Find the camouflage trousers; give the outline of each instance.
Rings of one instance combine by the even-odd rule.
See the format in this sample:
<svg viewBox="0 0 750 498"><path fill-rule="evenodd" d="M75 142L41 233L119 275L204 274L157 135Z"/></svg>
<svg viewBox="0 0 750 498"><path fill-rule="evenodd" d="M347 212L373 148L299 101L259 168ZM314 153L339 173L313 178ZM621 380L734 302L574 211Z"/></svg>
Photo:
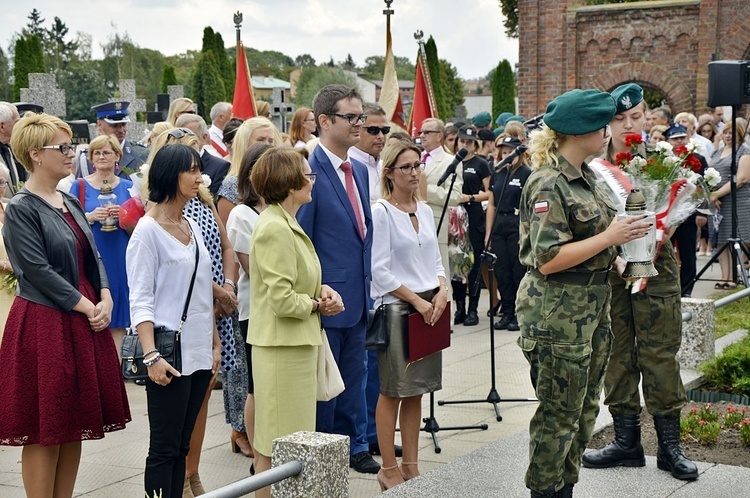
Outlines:
<svg viewBox="0 0 750 498"><path fill-rule="evenodd" d="M612 328L614 336L611 355L604 382L605 402L612 415L635 415L641 413L641 402L639 387L642 377L642 387L647 409L650 415L679 416L681 409L686 403L686 395L680 374L680 366L676 355L681 343L681 328L682 320L680 295L671 289L662 291L655 286L632 295L620 280L613 283L611 312Z"/></svg>
<svg viewBox="0 0 750 498"><path fill-rule="evenodd" d="M599 399L611 344L610 317L610 284L588 285L559 284L527 272L519 288L516 305L521 334L518 342L530 366L530 376L540 404L530 422L529 466L525 478L526 487L541 493L552 493L562 488L566 483L577 484L582 455L590 439L599 409Z"/></svg>

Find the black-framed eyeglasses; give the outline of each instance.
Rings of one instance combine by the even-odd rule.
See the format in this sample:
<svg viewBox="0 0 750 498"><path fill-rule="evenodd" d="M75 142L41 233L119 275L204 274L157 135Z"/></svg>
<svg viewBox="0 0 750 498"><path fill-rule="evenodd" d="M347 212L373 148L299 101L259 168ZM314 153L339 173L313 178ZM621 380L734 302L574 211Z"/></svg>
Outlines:
<svg viewBox="0 0 750 498"><path fill-rule="evenodd" d="M188 110L182 111L178 114L196 114L196 111L191 109L192 110Z"/></svg>
<svg viewBox="0 0 750 498"><path fill-rule="evenodd" d="M441 133L440 131L434 130L421 130L419 133L419 135L426 135L434 133Z"/></svg>
<svg viewBox="0 0 750 498"><path fill-rule="evenodd" d="M407 164L399 166L393 166L392 169L396 169L400 170L403 174L408 175L414 172L419 172L424 171L425 166L425 162L417 162L413 164Z"/></svg>
<svg viewBox="0 0 750 498"><path fill-rule="evenodd" d="M365 128L366 132L371 135L376 136L380 133L383 133L384 136L389 134L391 127L389 126L380 127L374 126L368 126L366 127Z"/></svg>
<svg viewBox="0 0 750 498"><path fill-rule="evenodd" d="M194 132L187 128L177 128L168 132L167 143L172 139L179 140L186 136L195 136Z"/></svg>
<svg viewBox="0 0 750 498"><path fill-rule="evenodd" d="M329 115L342 118L347 120L350 125L353 126L360 122L363 124L367 122L367 115L363 114L345 114L333 113Z"/></svg>
<svg viewBox="0 0 750 498"><path fill-rule="evenodd" d="M314 185L316 181L317 177L317 173L305 173L304 175L308 180L310 183Z"/></svg>
<svg viewBox="0 0 750 498"><path fill-rule="evenodd" d="M71 144L67 143L66 144L52 145L42 146L42 149L54 149L59 151L62 155L67 155L71 152L75 152L75 146Z"/></svg>

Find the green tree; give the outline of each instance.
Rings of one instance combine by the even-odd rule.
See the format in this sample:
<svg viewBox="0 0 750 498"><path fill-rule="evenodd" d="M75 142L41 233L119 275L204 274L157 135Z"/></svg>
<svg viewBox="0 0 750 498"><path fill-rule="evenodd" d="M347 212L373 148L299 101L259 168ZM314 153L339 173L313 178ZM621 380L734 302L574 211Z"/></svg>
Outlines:
<svg viewBox="0 0 750 498"><path fill-rule="evenodd" d="M161 93L167 93L169 85L177 85L177 78L174 67L170 65L165 65L162 73L161 86Z"/></svg>
<svg viewBox="0 0 750 498"><path fill-rule="evenodd" d="M59 17L55 17L51 28L47 30L45 51L45 64L48 69L59 78L61 73L72 60L78 47L75 40L66 40L69 30L67 26Z"/></svg>
<svg viewBox="0 0 750 498"><path fill-rule="evenodd" d="M107 101L111 95L104 80L101 60L92 60L92 42L89 34L78 32L75 41L77 48L65 70L61 72L58 82L59 87L66 91L66 118L70 120L83 119L94 122L96 118L91 106Z"/></svg>
<svg viewBox="0 0 750 498"><path fill-rule="evenodd" d="M200 56L200 52L196 50L189 50L185 52L186 53L164 57L164 63L175 68L175 72L177 79L177 84L184 85L184 91L186 95L193 95L192 78Z"/></svg>
<svg viewBox="0 0 750 498"><path fill-rule="evenodd" d="M198 108L197 111L199 115L203 116L206 121L210 122L209 112L212 106L218 102L226 100L226 91L214 50L210 50L202 54L199 62L196 68L194 82L195 87L200 88L200 100L193 99Z"/></svg>
<svg viewBox="0 0 750 498"><path fill-rule="evenodd" d="M492 94L492 114L493 118L498 116L501 112L508 112L515 113L515 82L513 73L509 60L503 59L498 65L492 76L491 82Z"/></svg>
<svg viewBox="0 0 750 498"><path fill-rule="evenodd" d="M451 63L444 59L440 59L439 64L441 75L444 85L443 89L444 93L443 96L446 113L440 115L442 119L447 119L456 116L458 107L464 104L465 92L463 82L459 76L456 68Z"/></svg>
<svg viewBox="0 0 750 498"><path fill-rule="evenodd" d="M368 79L382 79L384 74L385 60L384 56L370 56L365 59L365 65L363 69L364 77ZM406 80L413 81L415 77L416 66L409 58L396 56L394 58L398 80Z"/></svg>
<svg viewBox="0 0 750 498"><path fill-rule="evenodd" d="M230 60L226 46L220 33L215 31L215 38L214 42L215 48L214 52L217 60L219 70L225 89L225 96L223 101L231 101L233 96L236 76L235 73L235 68Z"/></svg>
<svg viewBox="0 0 750 498"><path fill-rule="evenodd" d="M453 115L453 110L446 104L444 95L446 91L445 87L447 84L445 77L443 77L439 61L437 47L433 37L430 36L424 47L428 67L433 85L433 91L439 116L443 119Z"/></svg>
<svg viewBox="0 0 750 498"><path fill-rule="evenodd" d="M341 63L342 68L346 70L353 71L357 69L356 63L355 62L352 56L349 52L346 59Z"/></svg>
<svg viewBox="0 0 750 498"><path fill-rule="evenodd" d="M308 68L304 68L300 73L296 92L293 101L298 107L302 106L311 107L312 101L315 94L323 87L329 84L337 83L355 87L356 83L355 79L339 68L317 67L312 67Z"/></svg>
<svg viewBox="0 0 750 498"><path fill-rule="evenodd" d="M28 88L28 73L45 73L44 61L44 57L40 40L36 34L17 38L14 48L14 77L13 100L20 101L20 88Z"/></svg>
<svg viewBox="0 0 750 498"><path fill-rule="evenodd" d="M303 68L308 67L312 67L316 66L316 62L314 58L309 54L302 54L297 56L294 61L296 66Z"/></svg>
<svg viewBox="0 0 750 498"><path fill-rule="evenodd" d="M506 35L511 38L518 38L518 7L517 0L499 0L502 13L505 18L503 21Z"/></svg>
<svg viewBox="0 0 750 498"><path fill-rule="evenodd" d="M12 73L10 66L10 60L0 46L0 100L5 101L11 101L13 96L13 88L10 82L12 81L11 75Z"/></svg>
<svg viewBox="0 0 750 498"><path fill-rule="evenodd" d="M44 41L44 39L47 34L47 30L43 26L45 19L41 17L41 14L35 7L27 17L28 21L27 25L21 30L21 36L28 37L32 35L36 35L40 37L40 41Z"/></svg>

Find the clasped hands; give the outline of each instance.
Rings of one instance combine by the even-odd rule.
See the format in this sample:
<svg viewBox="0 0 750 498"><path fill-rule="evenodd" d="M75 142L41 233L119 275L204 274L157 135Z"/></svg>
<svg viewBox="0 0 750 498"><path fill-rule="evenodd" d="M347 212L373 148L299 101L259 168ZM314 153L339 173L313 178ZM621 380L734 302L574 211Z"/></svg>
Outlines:
<svg viewBox="0 0 750 498"><path fill-rule="evenodd" d="M111 322L111 315L113 307L113 304L111 300L105 299L94 306L86 315L90 323L90 327L96 332L102 331L108 327Z"/></svg>
<svg viewBox="0 0 750 498"><path fill-rule="evenodd" d="M440 289L433 297L430 303L420 297L417 302L412 304L416 310L423 318L426 324L433 326L442 315L447 305L447 292L445 288L445 285L441 284Z"/></svg>
<svg viewBox="0 0 750 498"><path fill-rule="evenodd" d="M89 222L100 222L104 221L108 218L112 217L118 220L119 216L119 210L120 206L114 204L107 207L96 207L93 211L89 212L86 216Z"/></svg>
<svg viewBox="0 0 750 498"><path fill-rule="evenodd" d="M321 297L319 303L318 313L325 316L334 316L345 310L345 307L341 296L328 285L321 285Z"/></svg>

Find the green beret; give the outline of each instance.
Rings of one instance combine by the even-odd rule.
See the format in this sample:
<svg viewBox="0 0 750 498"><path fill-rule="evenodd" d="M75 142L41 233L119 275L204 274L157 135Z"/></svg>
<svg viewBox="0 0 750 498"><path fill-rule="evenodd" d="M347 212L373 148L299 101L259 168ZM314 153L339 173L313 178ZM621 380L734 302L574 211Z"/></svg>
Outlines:
<svg viewBox="0 0 750 498"><path fill-rule="evenodd" d="M586 90L574 89L559 96L549 103L543 118L546 125L556 132L567 135L584 135L604 128L612 119L615 115L616 107L614 100L609 93L593 89Z"/></svg>
<svg viewBox="0 0 750 498"><path fill-rule="evenodd" d="M507 122L509 118L513 116L513 114L509 112L504 112L500 114L499 114L494 123L500 126L504 126Z"/></svg>
<svg viewBox="0 0 750 498"><path fill-rule="evenodd" d="M486 126L490 124L492 120L490 113L486 111L482 111L471 118L471 124L477 127L482 127Z"/></svg>
<svg viewBox="0 0 750 498"><path fill-rule="evenodd" d="M512 115L507 119L506 124L513 121L517 121L522 123L525 122L525 118L523 116L519 115Z"/></svg>
<svg viewBox="0 0 750 498"><path fill-rule="evenodd" d="M495 139L504 131L504 127L498 127L493 130L493 133L495 137Z"/></svg>
<svg viewBox="0 0 750 498"><path fill-rule="evenodd" d="M622 113L632 108L643 101L644 95L642 87L635 83L628 83L619 86L610 93L614 99L617 107L616 110L616 114Z"/></svg>

